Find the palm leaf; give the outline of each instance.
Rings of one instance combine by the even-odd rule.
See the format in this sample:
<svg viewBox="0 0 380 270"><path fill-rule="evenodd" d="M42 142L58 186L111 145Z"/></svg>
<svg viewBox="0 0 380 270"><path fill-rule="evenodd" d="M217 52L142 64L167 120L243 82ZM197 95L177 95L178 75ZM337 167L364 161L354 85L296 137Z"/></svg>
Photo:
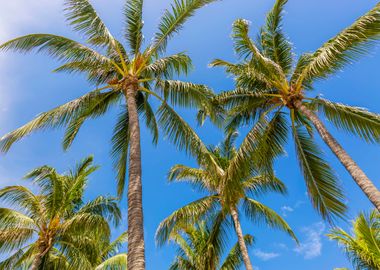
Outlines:
<svg viewBox="0 0 380 270"><path fill-rule="evenodd" d="M142 32L143 24L142 16L143 0L127 0L125 4L124 12L126 23L126 31L125 36L128 42L130 47L133 54L137 54L141 47L143 40L143 36Z"/></svg>
<svg viewBox="0 0 380 270"><path fill-rule="evenodd" d="M114 38L108 29L100 18L95 10L89 1L90 0L65 0L66 9L65 7L67 21L73 26L74 30L84 34L87 39L89 43L97 45L115 46L116 43Z"/></svg>
<svg viewBox="0 0 380 270"><path fill-rule="evenodd" d="M171 11L167 10L164 13L162 17L158 27L158 31L155 35L153 43L150 49L150 53L154 53L158 52L160 53L164 51L166 47L168 39L170 38L181 29L186 21L193 15L194 15L195 11L210 3L214 2L216 0L174 0L174 4L171 5Z"/></svg>
<svg viewBox="0 0 380 270"><path fill-rule="evenodd" d="M313 54L309 57L307 65L303 65L302 73L300 72L295 84L297 89L301 87L304 81L309 82L318 79L328 78L327 76L337 71L347 64L357 59L361 56L370 52L369 48L380 36L380 3L377 3L375 7L364 15L359 18L350 26L328 41Z"/></svg>
<svg viewBox="0 0 380 270"><path fill-rule="evenodd" d="M319 111L323 112L327 119L329 120L338 128L351 133L358 136L368 142L380 142L380 115L378 114L372 113L367 110L363 108L355 107L350 106L339 103L335 103L325 99L319 98L314 100L318 107Z"/></svg>
<svg viewBox="0 0 380 270"><path fill-rule="evenodd" d="M289 234L298 244L298 240L288 224L287 225L286 221L273 210L257 201L247 197L244 199L243 208L244 206L246 216L255 222L264 221L270 227L279 229Z"/></svg>
<svg viewBox="0 0 380 270"><path fill-rule="evenodd" d="M343 217L346 207L344 203L344 196L341 190L340 185L330 166L325 162L321 156L321 152L318 147L310 136L300 128L293 127L293 134L295 142L297 154L302 172L303 172L310 198L314 206L322 216L324 218L330 221L335 217Z"/></svg>

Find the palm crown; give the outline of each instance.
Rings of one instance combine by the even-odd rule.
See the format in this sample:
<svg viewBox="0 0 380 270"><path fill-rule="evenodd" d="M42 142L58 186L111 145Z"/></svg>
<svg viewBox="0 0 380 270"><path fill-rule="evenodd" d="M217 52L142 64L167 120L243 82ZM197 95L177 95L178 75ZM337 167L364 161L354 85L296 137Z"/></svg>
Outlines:
<svg viewBox="0 0 380 270"><path fill-rule="evenodd" d="M219 219L212 219L210 223L204 221L183 227L178 226L170 233L170 240L174 242L178 247L177 251L177 255L169 270L188 270L192 269L203 270L230 270L239 269L243 262L242 255L238 244L236 244L231 248L226 257L222 261L226 247L226 243L228 236L226 228L224 228ZM247 245L251 245L253 242L253 237L246 234L244 238Z"/></svg>
<svg viewBox="0 0 380 270"><path fill-rule="evenodd" d="M237 89L219 94L216 100L229 110L226 129L233 130L238 126L256 122L262 129L266 128L280 135L267 137L266 146L269 150L278 143L285 143L289 125L292 132L301 169L304 175L309 195L315 208L326 218L330 220L335 216L342 216L345 210L344 197L340 188L340 184L328 163L323 159L322 152L314 140L313 133L315 128L369 198L376 206L380 201L380 194L377 189L327 130L315 113L321 113L338 128L356 135L369 142L378 142L380 138L380 116L361 108L348 106L318 97L311 97L313 83L317 80L325 79L353 60L366 53L370 45L380 37L380 3L353 24L331 39L315 52L301 55L295 64L291 45L282 29L282 13L287 0L277 0L272 10L268 13L265 24L260 31L256 42L249 37L249 22L242 19L236 20L233 25L234 48L241 61L235 64L219 59L214 60L211 65L225 67L226 71L234 76ZM281 116L288 115L289 120ZM258 128L254 127L251 133Z"/></svg>
<svg viewBox="0 0 380 270"><path fill-rule="evenodd" d="M9 258L0 263L0 269L20 269L26 265L31 265L31 269L37 269L41 266L47 269L61 269L68 264L75 269L88 266L82 258L85 251L89 251L91 247L87 244L91 241L99 243L110 237L110 227L107 221L112 221L116 225L120 222L121 216L116 200L112 198L100 196L86 203L82 200L89 175L98 168L92 165L92 157L88 157L78 164L76 168L65 174L58 174L54 168L47 166L38 167L24 177L32 180L40 187L41 192L37 195L27 188L22 186L9 186L0 190L0 199L6 204L10 203L22 209L22 213L15 209L5 208L0 208L0 253L13 253ZM87 267L82 269L92 269Z"/></svg>
<svg viewBox="0 0 380 270"><path fill-rule="evenodd" d="M270 192L286 193L286 189L282 182L274 176L273 172L269 171L266 166L259 168L260 160L255 160L256 153L251 151L252 138L247 136L237 150L234 145L237 135L236 131L228 135L225 140L218 147L208 147L214 162L209 162L208 158L197 168L193 168L183 165L176 165L170 170L169 177L169 181L185 181L190 183L200 190L210 194L185 206L177 210L164 220L160 224L155 237L160 245L168 240L173 229L180 224L184 226L191 224L209 216L217 215L216 219L220 219L222 223L227 221L231 217L239 239L239 244L244 257L244 262L247 269L253 269L248 257L247 249L245 246L238 211L238 207L242 206L245 214L251 221L256 222L264 221L264 223L271 227L278 228L288 233L292 238L297 239L289 226L275 211L249 196L249 195L256 196ZM260 134L259 138L264 137Z"/></svg>
<svg viewBox="0 0 380 270"><path fill-rule="evenodd" d="M173 76L187 73L191 67L191 59L184 53L180 53L163 57L168 40L181 29L185 21L198 9L215 0L175 0L171 10L165 11L152 42L143 49L143 39L142 0L127 0L124 9L126 27L125 31L126 47L113 36L91 5L88 0L66 0L66 17L73 29L85 36L88 46L61 36L49 34L32 34L11 40L1 45L0 50L12 50L22 52L27 52L35 49L39 52L45 52L64 63L54 71L65 71L85 74L90 82L94 83L98 88L81 97L40 115L32 121L18 129L4 136L1 141L1 147L2 151L8 151L12 144L33 131L64 126L66 127L63 143L65 149L71 145L83 123L88 119L96 118L106 113L109 107L117 105L125 93L126 86L136 84L136 101L138 112L143 118L147 127L152 133L154 143L158 138L158 125L179 145L186 147L191 144L191 135L183 119L169 106L168 102L174 105L203 108L211 113L209 98L213 95L207 87L177 80L170 80ZM125 181L126 163L128 148L128 111L127 106L122 106L119 118L115 126L112 142L112 153L118 173L118 193L122 193ZM158 122L149 100L151 96L157 98L161 105L157 110Z"/></svg>
<svg viewBox="0 0 380 270"><path fill-rule="evenodd" d="M333 229L329 235L329 238L338 242L342 246L348 257L353 263L355 269L375 270L380 268L380 214L374 209L370 214L361 213L356 220L353 221L353 232L349 233L340 228Z"/></svg>
<svg viewBox="0 0 380 270"><path fill-rule="evenodd" d="M83 73L98 88L81 97L42 114L27 124L3 137L0 143L0 149L7 152L13 143L35 130L65 126L66 130L63 142L64 148L68 148L72 143L83 123L88 119L99 117L107 112L109 108L123 100L120 115L115 126L112 141L112 154L117 175L118 189L119 196L123 193L126 180L127 161L129 157L128 208L128 232L129 236L128 247L129 252L128 261L129 269L145 269L143 226L140 130L139 115L144 120L147 127L153 134L153 142L156 143L158 138L158 126L160 126L169 138L179 147L198 155L205 150L199 147L199 139L193 131L169 104L181 106L196 107L211 115L212 119L217 120L217 116L212 109L213 105L210 101L212 93L206 86L170 79L177 75L187 73L191 66L190 58L183 53L163 57L169 39L182 28L187 19L193 15L196 10L216 0L174 0L170 10L165 11L152 42L143 49L142 18L143 0L126 0L124 11L126 29L124 34L127 46L113 36L96 12L88 0L66 0L66 17L73 29L85 36L88 46L64 37L48 34L34 34L16 38L0 46L0 50L13 50L25 52L35 49L46 52L64 63L56 71ZM155 113L150 103L151 97L156 98L160 105Z"/></svg>

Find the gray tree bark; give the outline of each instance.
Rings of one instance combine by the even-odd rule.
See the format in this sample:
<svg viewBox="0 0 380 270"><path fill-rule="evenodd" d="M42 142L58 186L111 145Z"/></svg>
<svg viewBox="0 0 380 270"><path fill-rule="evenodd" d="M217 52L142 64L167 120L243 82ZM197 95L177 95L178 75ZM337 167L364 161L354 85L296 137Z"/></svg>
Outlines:
<svg viewBox="0 0 380 270"><path fill-rule="evenodd" d="M137 86L130 85L126 90L127 104L129 116L129 138L130 142L129 159L129 172L128 195L128 251L127 264L128 270L145 270L145 253L144 234L143 219L142 196L142 181L141 177L142 173L141 164L141 154L140 135L139 118L137 108L136 100Z"/></svg>
<svg viewBox="0 0 380 270"><path fill-rule="evenodd" d="M238 238L238 243L242 254L243 260L246 270L253 270L253 269L249 256L247 247L245 242L244 237L239 219L238 213L235 208L231 208L230 210L232 218L233 218L235 230Z"/></svg>

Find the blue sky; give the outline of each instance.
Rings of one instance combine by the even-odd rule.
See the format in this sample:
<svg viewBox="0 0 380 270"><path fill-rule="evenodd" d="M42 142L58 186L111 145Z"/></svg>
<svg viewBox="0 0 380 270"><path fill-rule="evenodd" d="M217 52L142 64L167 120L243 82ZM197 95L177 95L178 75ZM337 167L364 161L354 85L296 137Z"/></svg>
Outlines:
<svg viewBox="0 0 380 270"><path fill-rule="evenodd" d="M349 267L349 264L334 242L329 241L325 236L329 228L311 207L305 192L305 184L299 172L293 150L294 146L290 143L287 148L288 154L277 162L276 173L287 184L289 191L288 196L269 195L261 200L282 214L293 228L302 244L298 247L285 234L243 221L244 231L256 236L256 244L251 250L252 261L258 270L278 269L309 270L332 269L336 267ZM63 152L61 145L63 130L49 131L36 133L16 144L7 155L0 156L0 186L23 183L20 179L26 172L39 165L48 164L56 167L63 171L85 156L91 154L95 155L95 162L103 167L93 175L88 187L87 197L92 198L100 194L115 194L115 183L109 153L109 142L117 112L117 107L103 118L86 123L69 152ZM44 55L22 55L10 53L0 53L0 131L1 135L18 127L41 112L75 98L92 89L81 76L72 76L65 74L54 74L50 71L58 64ZM173 39L169 47L169 52L187 51L193 59L196 69L185 79L198 83L205 83L217 92L232 89L232 79L226 77L222 70L208 68L207 64L214 58L234 60L230 35L232 22L239 17L252 21L252 29L257 30L274 1L234 0L225 0L208 6L199 12L186 25L181 34ZM159 222L177 208L199 197L187 184L167 184L166 177L169 168L176 163L195 165L194 161L175 149L168 141L161 137L157 147L152 146L149 134L144 129L142 134L145 231L147 254L147 269L167 269L174 256L174 247L156 248L153 238ZM359 16L375 5L377 1L367 0L358 1L350 0L290 0L286 8L284 28L296 48L296 53L315 50L325 41L350 24ZM62 0L42 0L36 1L15 0L3 2L0 11L0 43L19 35L31 33L54 33L82 40L66 26L62 12ZM380 59L380 50L374 50L372 54L325 81L318 83L315 88L328 99L367 108L380 114L380 80L378 64ZM369 145L357 139L331 128L332 132L373 181L379 186L379 145ZM343 184L348 200L350 219L360 211L370 209L370 205L348 175L327 148L323 147L327 158L336 170ZM122 37L122 0L93 0L94 5L115 36ZM164 8L168 7L170 0L146 0L144 8L145 39L150 40ZM216 144L222 139L222 133L207 124L196 130L205 142ZM185 118L195 127L194 112L181 111ZM350 223L341 221L339 225L347 229ZM126 210L125 199L121 204L121 209ZM236 240L231 229L231 241ZM122 231L125 227L114 230Z"/></svg>

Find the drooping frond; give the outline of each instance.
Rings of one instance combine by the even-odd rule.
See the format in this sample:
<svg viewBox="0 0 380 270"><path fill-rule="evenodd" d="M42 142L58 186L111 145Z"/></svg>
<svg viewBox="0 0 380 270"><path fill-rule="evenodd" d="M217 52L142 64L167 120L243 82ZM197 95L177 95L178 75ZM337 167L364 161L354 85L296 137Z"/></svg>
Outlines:
<svg viewBox="0 0 380 270"><path fill-rule="evenodd" d="M116 255L111 257L107 259L95 268L95 270L106 270L111 269L126 270L127 268L127 254L118 254Z"/></svg>
<svg viewBox="0 0 380 270"><path fill-rule="evenodd" d="M346 64L358 59L361 56L369 53L370 44L371 45L380 38L380 3L377 3L375 7L364 15L359 18L350 26L328 41L313 54L308 58L308 64L304 65L303 69L296 81L296 88L299 89L305 81L309 82L318 79L322 79L344 67Z"/></svg>
<svg viewBox="0 0 380 270"><path fill-rule="evenodd" d="M177 106L195 108L200 108L209 104L210 100L213 96L213 92L206 86L201 84L197 84L175 80L158 80L156 85L157 89L161 90L165 100L169 100L172 105Z"/></svg>
<svg viewBox="0 0 380 270"><path fill-rule="evenodd" d="M127 165L128 154L129 144L129 117L126 105L123 111L119 115L117 122L115 126L111 142L112 142L112 149L111 153L113 160L113 164L115 169L117 173L117 193L120 197L124 191L126 181Z"/></svg>
<svg viewBox="0 0 380 270"><path fill-rule="evenodd" d="M321 151L310 136L300 128L293 127L293 135L295 143L297 155L299 160L300 166L305 178L308 192L313 205L322 216L324 218L330 221L335 217L343 217L347 206L343 203L344 199L339 182L336 177L331 168L326 161L323 160Z"/></svg>
<svg viewBox="0 0 380 270"><path fill-rule="evenodd" d="M43 113L38 116L33 120L21 127L7 134L1 138L0 143L0 151L7 152L13 144L15 142L30 134L31 132L39 130L43 130L47 128L55 128L67 125L71 120L85 111L90 107L94 105L93 102L98 100L100 96L106 95L96 90L86 94L81 97L71 101L47 112Z"/></svg>
<svg viewBox="0 0 380 270"><path fill-rule="evenodd" d="M168 179L171 183L173 181L180 182L185 181L190 183L197 188L201 190L207 190L211 193L215 188L215 181L210 173L206 170L188 167L189 166L181 165L177 164L171 168L168 175Z"/></svg>
<svg viewBox="0 0 380 270"><path fill-rule="evenodd" d="M125 37L128 42L131 49L131 53L136 54L139 52L143 41L143 36L142 32L143 24L142 16L143 0L127 0L125 4L124 13L126 24Z"/></svg>
<svg viewBox="0 0 380 270"><path fill-rule="evenodd" d="M68 124L64 135L63 142L63 148L68 149L71 145L73 141L78 133L81 127L86 120L90 118L96 118L105 114L111 106L119 101L120 97L120 93L117 91L108 91L110 92L99 93L98 95L94 95L86 106L86 107L82 108L80 113L77 114Z"/></svg>
<svg viewBox="0 0 380 270"><path fill-rule="evenodd" d="M274 176L274 172L270 174L264 174L256 176L251 177L244 181L243 184L246 193L249 194L249 193L255 196L256 196L264 194L268 192L276 192L282 194L286 194L287 190L285 185L281 180Z"/></svg>
<svg viewBox="0 0 380 270"><path fill-rule="evenodd" d="M60 36L49 34L31 34L25 36L19 37L0 45L0 50L11 50L19 52L28 52L36 48L38 52L47 52L51 56L59 60L69 62L76 61L87 61L92 58L92 62L97 62L105 64L109 62L109 59L93 50L73 40Z"/></svg>
<svg viewBox="0 0 380 270"><path fill-rule="evenodd" d="M270 208L253 199L246 197L243 204L245 211L246 216L255 222L263 222L270 227L276 228L281 230L285 232L291 236L297 243L298 241L294 233L290 227L283 218Z"/></svg>
<svg viewBox="0 0 380 270"><path fill-rule="evenodd" d="M20 228L27 228L31 229L36 228L36 224L33 219L26 215L15 210L6 208L0 208L0 230L3 229L7 229L19 227Z"/></svg>
<svg viewBox="0 0 380 270"><path fill-rule="evenodd" d="M145 124L149 131L150 130L152 136L152 140L153 144L157 144L159 135L158 125L154 111L148 100L149 96L148 94L144 94L143 96L142 94L142 99L141 104L139 104L138 112L139 111L145 121Z"/></svg>
<svg viewBox="0 0 380 270"><path fill-rule="evenodd" d="M327 119L329 120L338 128L351 133L358 136L368 142L380 142L380 115L378 114L372 113L367 110L363 108L355 107L350 106L339 103L335 103L325 99L319 98L314 100L318 107L319 111L323 112Z"/></svg>
<svg viewBox="0 0 380 270"><path fill-rule="evenodd" d="M110 197L99 196L93 200L83 205L77 213L90 213L101 216L108 220L113 222L115 226L118 226L121 220L121 213L116 201L114 198Z"/></svg>
<svg viewBox="0 0 380 270"><path fill-rule="evenodd" d="M35 217L40 217L41 212L43 208L40 199L27 188L23 186L8 186L0 189L0 200L7 204L21 207L28 215Z"/></svg>
<svg viewBox="0 0 380 270"><path fill-rule="evenodd" d="M174 0L174 2L171 6L171 10L166 10L163 15L160 22L158 27L158 31L155 35L153 43L149 49L150 53L159 53L163 52L166 48L167 42L170 38L182 28L184 24L190 17L194 15L195 11L210 3L211 3L217 0Z"/></svg>
<svg viewBox="0 0 380 270"><path fill-rule="evenodd" d="M293 57L292 52L292 47L290 43L285 36L282 30L282 19L283 11L284 7L288 0L277 0L271 11L267 15L266 22L265 26L261 30L261 46L263 50L263 54L271 59L281 67L285 74L289 74L291 70Z"/></svg>
<svg viewBox="0 0 380 270"><path fill-rule="evenodd" d="M29 241L32 239L33 235L35 232L33 229L29 228L24 228L12 227L14 228L4 229L0 229L0 252L3 253L8 253L21 248Z"/></svg>
<svg viewBox="0 0 380 270"><path fill-rule="evenodd" d="M171 215L161 222L156 232L156 241L158 245L163 245L169 238L170 234L173 229L175 225L182 224L190 224L199 220L203 216L207 213L212 213L216 206L216 196L207 196L191 203L173 212Z"/></svg>
<svg viewBox="0 0 380 270"><path fill-rule="evenodd" d="M182 149L189 153L200 161L201 165L206 159L211 166L214 162L207 148L195 132L167 103L163 102L157 112L159 124L166 135L179 149Z"/></svg>
<svg viewBox="0 0 380 270"><path fill-rule="evenodd" d="M91 4L89 0L65 0L66 9L65 7L67 21L73 26L74 30L84 34L90 44L98 45L115 46L116 43L114 38L108 29L100 18L95 10Z"/></svg>
<svg viewBox="0 0 380 270"><path fill-rule="evenodd" d="M152 74L155 78L172 78L173 75L179 75L184 74L186 75L192 67L192 63L190 57L184 53L180 53L157 59L152 63L148 65L145 69L148 73L148 74Z"/></svg>

